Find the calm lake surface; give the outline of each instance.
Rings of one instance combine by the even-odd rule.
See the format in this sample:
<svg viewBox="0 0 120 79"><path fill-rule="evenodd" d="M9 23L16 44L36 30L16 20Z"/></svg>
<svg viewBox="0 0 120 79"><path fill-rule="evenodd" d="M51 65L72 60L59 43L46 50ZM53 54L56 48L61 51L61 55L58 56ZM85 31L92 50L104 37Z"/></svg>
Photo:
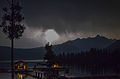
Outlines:
<svg viewBox="0 0 120 79"><path fill-rule="evenodd" d="M120 65L111 65L113 64L109 65L93 64L92 65L88 64L83 64L81 65L62 65L65 67L69 69L69 73L65 74L67 77L77 77L92 76L103 76L116 75L120 75ZM10 62L8 61L0 61L0 69L8 69L9 71L10 67ZM30 68L35 66L33 65L37 65L36 64L44 61L41 60L35 60L37 61L33 60L34 61L30 60L31 61L27 60L26 62L28 62L28 67ZM0 73L0 79L11 79L11 74L9 73ZM35 79L29 76L25 76L24 79ZM19 79L18 75L16 73L15 75L15 79ZM30 74L34 74L36 73L32 73Z"/></svg>

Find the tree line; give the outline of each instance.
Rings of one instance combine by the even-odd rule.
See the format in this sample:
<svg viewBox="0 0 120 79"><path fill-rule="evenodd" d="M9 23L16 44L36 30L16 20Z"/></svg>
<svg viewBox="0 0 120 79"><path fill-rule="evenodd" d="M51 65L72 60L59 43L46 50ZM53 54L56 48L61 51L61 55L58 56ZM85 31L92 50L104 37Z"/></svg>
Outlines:
<svg viewBox="0 0 120 79"><path fill-rule="evenodd" d="M88 51L82 51L77 53L73 52L75 53L64 52L60 54L56 55L56 59L59 63L64 64L107 64L105 65L110 64L120 64L119 62L120 58L120 50L118 49L114 50L106 49L100 49L92 48Z"/></svg>

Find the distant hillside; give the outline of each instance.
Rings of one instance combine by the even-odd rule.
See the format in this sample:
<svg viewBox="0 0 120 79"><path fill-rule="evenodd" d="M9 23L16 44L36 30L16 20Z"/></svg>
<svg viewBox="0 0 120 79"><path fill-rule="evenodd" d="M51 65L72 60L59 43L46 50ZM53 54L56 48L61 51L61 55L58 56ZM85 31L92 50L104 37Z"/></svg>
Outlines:
<svg viewBox="0 0 120 79"><path fill-rule="evenodd" d="M35 59L43 59L43 57L45 53L45 52L44 48L40 48L26 49L16 49L15 47L14 51L15 49L14 54L15 59L23 60L24 58L24 60L28 59L32 59L30 60ZM11 48L7 47L0 46L0 60L9 60L10 58L11 53L10 55L10 49Z"/></svg>
<svg viewBox="0 0 120 79"><path fill-rule="evenodd" d="M112 43L112 44L107 47L108 49L113 50L120 50L120 40L116 40L116 41Z"/></svg>
<svg viewBox="0 0 120 79"><path fill-rule="evenodd" d="M95 36L97 37L89 38L85 38L81 39L79 38L75 40L69 41L59 45L54 46L54 51L58 53L69 52L69 53L73 53L83 51L90 50L90 48L105 48L112 44L115 40L109 39L99 35Z"/></svg>
<svg viewBox="0 0 120 79"><path fill-rule="evenodd" d="M77 53L79 52L88 50L92 48L105 48L112 44L115 40L116 42L116 40L109 39L102 36L97 35L96 37L88 38L84 38L82 39L78 38L78 39L65 42L65 43L53 46L53 51L56 53L54 54L64 53L62 52L67 53ZM25 49L19 49L15 48L14 50L16 51L14 53L15 59L41 59L43 58L45 54L45 50L44 47L38 47L40 48ZM8 47L0 46L0 60L6 60L10 59L10 48Z"/></svg>

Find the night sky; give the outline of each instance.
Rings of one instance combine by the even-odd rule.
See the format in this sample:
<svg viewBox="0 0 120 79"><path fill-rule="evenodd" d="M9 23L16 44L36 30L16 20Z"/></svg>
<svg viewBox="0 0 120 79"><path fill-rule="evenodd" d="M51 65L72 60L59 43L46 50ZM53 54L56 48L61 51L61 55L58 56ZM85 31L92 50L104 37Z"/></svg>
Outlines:
<svg viewBox="0 0 120 79"><path fill-rule="evenodd" d="M109 38L116 39L120 39L120 4L119 0L18 0L20 1L23 8L22 12L25 18L26 19L22 22L25 24L26 28L25 32L24 33L22 38L21 36L21 39L15 41L15 47L25 48L34 47L44 46L46 42L44 38L44 32L49 29L52 29L57 32L60 37L59 39L53 42L53 44L57 44L62 43L68 40L72 40L78 38L94 37L95 36L98 34ZM10 42L3 33L2 34L0 29L0 46L9 46L10 44ZM8 5L7 1L5 0L0 0L0 7L1 8L7 5ZM2 10L0 9L0 20L2 16Z"/></svg>

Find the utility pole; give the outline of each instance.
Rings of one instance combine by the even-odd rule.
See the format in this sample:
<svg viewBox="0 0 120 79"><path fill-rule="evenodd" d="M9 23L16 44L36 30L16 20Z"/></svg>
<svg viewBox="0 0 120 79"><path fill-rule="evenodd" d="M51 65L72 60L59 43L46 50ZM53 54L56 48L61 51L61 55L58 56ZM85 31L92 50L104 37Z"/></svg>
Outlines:
<svg viewBox="0 0 120 79"><path fill-rule="evenodd" d="M11 18L12 23L10 24L12 24L11 28L12 26L11 31L11 36L12 34L11 39L11 64L12 76L11 74L12 78L13 79L14 79L14 37L13 36L14 32L13 34L14 30L14 5L13 0L12 0L11 9L12 9L11 14L12 17Z"/></svg>

